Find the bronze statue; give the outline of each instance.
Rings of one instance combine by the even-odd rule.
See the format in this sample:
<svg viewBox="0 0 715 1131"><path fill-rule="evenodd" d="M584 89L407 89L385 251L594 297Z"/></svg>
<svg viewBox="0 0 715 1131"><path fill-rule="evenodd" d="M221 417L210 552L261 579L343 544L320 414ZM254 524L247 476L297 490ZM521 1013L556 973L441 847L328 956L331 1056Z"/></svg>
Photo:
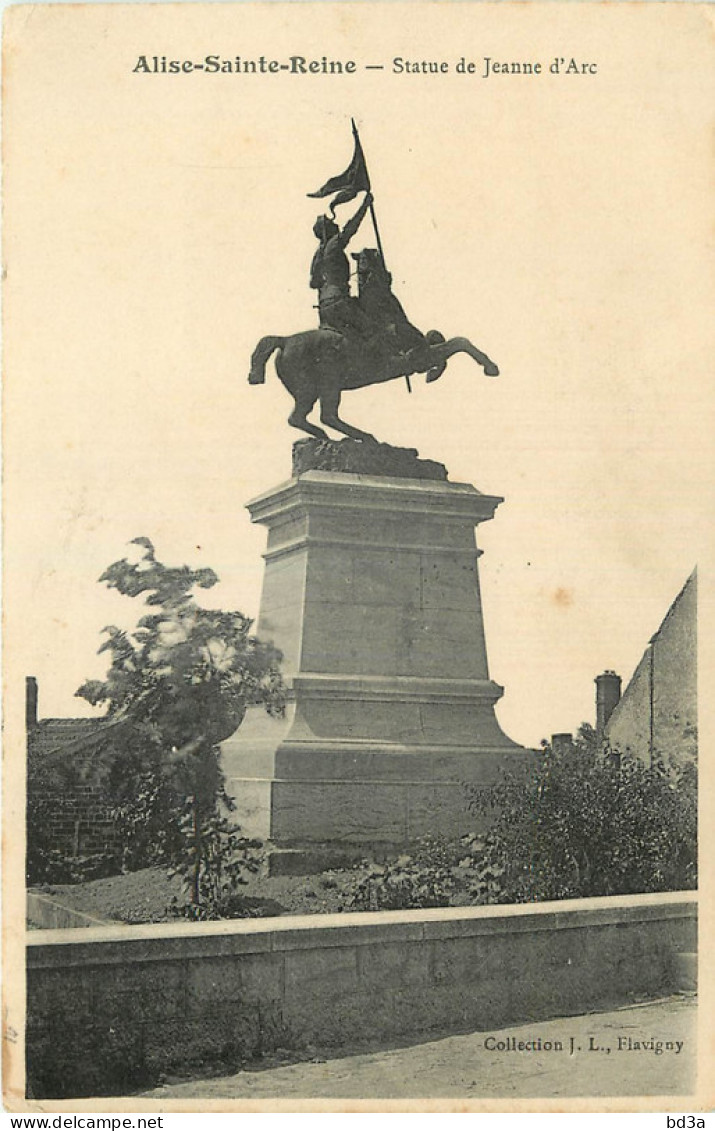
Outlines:
<svg viewBox="0 0 715 1131"><path fill-rule="evenodd" d="M444 336L437 331L430 331L426 336L409 322L401 304L391 290L392 277L386 268L380 252L376 249L366 248L351 256L357 263L358 289L358 303L370 327L369 339L373 349L379 349L389 357L398 354L410 360L421 355L416 352L426 346L445 342ZM446 366L446 361L428 371L427 378L428 383L440 376Z"/></svg>
<svg viewBox="0 0 715 1131"><path fill-rule="evenodd" d="M276 350L276 371L282 383L295 400L295 407L288 419L289 424L321 439L328 439L324 430L307 420L307 415L320 400L320 422L354 439L375 440L374 436L343 421L338 414L342 393L346 390L359 388L420 372L428 373L428 379L434 380L451 356L459 352L465 352L481 365L487 375L498 376L498 368L466 338L460 337L425 345L419 357L398 354L384 362L381 370L371 362L368 350L351 342L346 336L329 329L313 329L285 337L267 336L261 339L253 353L249 383L258 384L265 380L265 363Z"/></svg>
<svg viewBox="0 0 715 1131"><path fill-rule="evenodd" d="M357 231L372 201L371 193L367 193L361 206L341 231L336 222L326 215L317 218L313 231L320 243L311 263L310 287L318 290L319 327L333 329L341 333L362 335L369 331L369 323L358 302L350 293L350 265L344 249Z"/></svg>
<svg viewBox="0 0 715 1131"><path fill-rule="evenodd" d="M411 324L391 288L392 278L385 265L368 174L356 128L353 122L355 145L354 157L345 173L330 179L314 196L336 195L330 210L365 191L363 202L342 230L327 214L319 217L312 230L320 242L311 265L310 286L318 291L319 328L283 337L263 336L252 355L249 384L264 383L266 362L275 351L276 374L296 402L287 422L317 438L328 439L324 430L306 419L318 400L321 423L357 440L375 440L374 436L344 422L338 412L343 391L405 377L415 373L426 373L428 383L435 380L443 373L448 359L456 353L465 352L481 365L488 376L498 376L498 367L465 337L446 339L434 329L424 334ZM350 268L345 249L370 209L378 248L366 248L351 256L357 261L358 295L350 293Z"/></svg>

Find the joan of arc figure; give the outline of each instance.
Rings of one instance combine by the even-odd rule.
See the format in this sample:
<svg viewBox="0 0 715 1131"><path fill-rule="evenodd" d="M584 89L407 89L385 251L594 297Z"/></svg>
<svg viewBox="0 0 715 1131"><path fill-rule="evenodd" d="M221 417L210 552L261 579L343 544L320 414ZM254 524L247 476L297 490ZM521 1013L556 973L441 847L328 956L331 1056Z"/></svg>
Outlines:
<svg viewBox="0 0 715 1131"><path fill-rule="evenodd" d="M319 400L321 423L355 440L370 441L374 436L342 420L338 412L343 392L403 377L407 378L416 373L425 373L428 383L437 379L454 353L467 353L491 376L498 376L498 367L466 338L458 337L447 340L435 329L423 334L408 320L392 289L392 278L385 265L367 169L357 129L353 121L354 153L348 168L307 196L314 198L331 198L330 213L365 192L362 204L342 229L328 215L319 216L312 230L320 243L311 262L310 287L318 292L319 327L285 337L268 335L260 339L251 357L249 384L263 384L267 360L275 354L276 373L296 403L288 423L320 440L329 439L324 429L306 418ZM354 256L357 262L357 295L352 294L350 264L345 250L370 209L377 248L366 248Z"/></svg>
<svg viewBox="0 0 715 1131"><path fill-rule="evenodd" d="M332 329L351 337L364 337L370 333L370 322L357 301L350 293L350 267L345 249L357 231L372 201L372 195L368 192L358 210L342 229L326 215L319 216L312 230L320 242L311 263L310 287L318 291L318 303L320 327Z"/></svg>

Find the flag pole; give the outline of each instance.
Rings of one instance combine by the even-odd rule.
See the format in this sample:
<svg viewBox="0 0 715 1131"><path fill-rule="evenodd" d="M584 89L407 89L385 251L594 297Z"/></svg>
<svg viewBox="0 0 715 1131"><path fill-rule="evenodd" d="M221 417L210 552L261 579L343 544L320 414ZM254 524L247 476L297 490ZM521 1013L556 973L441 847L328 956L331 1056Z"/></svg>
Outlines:
<svg viewBox="0 0 715 1131"><path fill-rule="evenodd" d="M369 206L369 210L375 234L378 250L384 270L387 272L387 268L378 225L374 205L374 201L371 194L371 198ZM364 157L364 153L355 121L351 116L352 130L356 144L359 145ZM409 376L405 376L408 392L413 393ZM365 168L367 172L367 165L365 161ZM369 183L369 171L368 173L368 185ZM367 192L371 192L370 186Z"/></svg>
<svg viewBox="0 0 715 1131"><path fill-rule="evenodd" d="M374 206L374 202L371 198L369 209L374 230L379 253L382 261L383 267L387 270L381 239ZM362 146L356 124L353 118L351 118L351 124L354 137L356 144L360 146L362 152ZM368 193L370 191L369 172L368 174ZM365 169L367 173L367 165L365 161Z"/></svg>
<svg viewBox="0 0 715 1131"><path fill-rule="evenodd" d="M369 209L378 247L379 254L382 261L383 267L387 270L383 249L375 212L373 200L371 198Z"/></svg>

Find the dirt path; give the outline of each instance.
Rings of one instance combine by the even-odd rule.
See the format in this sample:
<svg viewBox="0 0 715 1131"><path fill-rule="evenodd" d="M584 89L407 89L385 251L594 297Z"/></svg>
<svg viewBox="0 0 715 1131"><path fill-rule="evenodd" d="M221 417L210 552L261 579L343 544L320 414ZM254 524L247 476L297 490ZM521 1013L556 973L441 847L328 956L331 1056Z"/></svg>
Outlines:
<svg viewBox="0 0 715 1131"><path fill-rule="evenodd" d="M159 1099L198 1097L209 1099L310 1098L545 1097L661 1095L691 1094L695 1089L695 999L679 997L610 1012L529 1024L496 1031L446 1037L406 1047L315 1061L243 1070L232 1076L166 1085L144 1094ZM519 1041L532 1047L519 1049Z"/></svg>

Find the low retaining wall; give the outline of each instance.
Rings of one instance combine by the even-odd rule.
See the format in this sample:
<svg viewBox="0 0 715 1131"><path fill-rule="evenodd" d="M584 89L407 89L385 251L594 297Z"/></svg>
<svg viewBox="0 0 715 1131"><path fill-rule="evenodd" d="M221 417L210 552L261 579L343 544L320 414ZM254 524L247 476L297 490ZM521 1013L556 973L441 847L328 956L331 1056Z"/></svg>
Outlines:
<svg viewBox="0 0 715 1131"><path fill-rule="evenodd" d="M66 906L56 899L34 891L28 891L26 898L26 914L28 925L32 927L44 929L55 929L105 927L111 921L99 919L70 907Z"/></svg>
<svg viewBox="0 0 715 1131"><path fill-rule="evenodd" d="M333 1047L441 1030L490 1029L524 1021L579 1013L623 1003L637 996L658 996L673 988L678 954L695 951L696 911L694 892L578 900L537 905L350 914L194 924L37 932L28 936L28 997L27 1030L28 1085L34 1098L126 1093L155 1081L166 1071L188 1072L211 1064L231 1067L272 1048Z"/></svg>

